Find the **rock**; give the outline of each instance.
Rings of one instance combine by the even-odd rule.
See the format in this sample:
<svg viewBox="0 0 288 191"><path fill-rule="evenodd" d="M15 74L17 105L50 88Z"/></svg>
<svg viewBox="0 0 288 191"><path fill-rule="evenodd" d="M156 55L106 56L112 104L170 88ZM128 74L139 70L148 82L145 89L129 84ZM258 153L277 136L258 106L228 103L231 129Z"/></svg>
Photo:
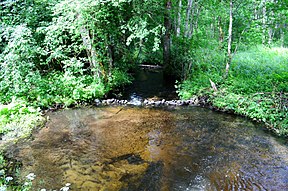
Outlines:
<svg viewBox="0 0 288 191"><path fill-rule="evenodd" d="M145 99L143 103L145 104L143 105L148 105L149 103L149 101Z"/></svg>
<svg viewBox="0 0 288 191"><path fill-rule="evenodd" d="M199 101L197 97L195 100L194 98L194 103L195 105L199 105Z"/></svg>
<svg viewBox="0 0 288 191"><path fill-rule="evenodd" d="M125 105L144 106L158 107L163 106L179 106L188 105L193 106L206 105L208 104L207 99L203 98L200 98L194 97L184 101L182 100L166 100L164 99L156 101L152 100L144 99L146 100L138 99L132 99L131 101L114 99L115 98L103 100L97 99L94 100L94 104L97 106L104 105L102 106L113 105Z"/></svg>
<svg viewBox="0 0 288 191"><path fill-rule="evenodd" d="M170 105L175 106L176 104L174 100L170 101L167 101L167 104Z"/></svg>
<svg viewBox="0 0 288 191"><path fill-rule="evenodd" d="M150 101L150 105L154 105L156 103L153 101L154 100Z"/></svg>
<svg viewBox="0 0 288 191"><path fill-rule="evenodd" d="M190 105L190 100L185 100L184 103L186 105Z"/></svg>
<svg viewBox="0 0 288 191"><path fill-rule="evenodd" d="M183 105L183 101L181 100L177 100L176 103L176 105L181 106Z"/></svg>
<svg viewBox="0 0 288 191"><path fill-rule="evenodd" d="M160 106L162 103L162 101L156 101L155 104L156 107Z"/></svg>
<svg viewBox="0 0 288 191"><path fill-rule="evenodd" d="M100 105L101 104L101 100L97 99L95 99L94 102L96 106Z"/></svg>
<svg viewBox="0 0 288 191"><path fill-rule="evenodd" d="M115 100L113 97L112 99L108 99L106 100L108 104L112 104Z"/></svg>
<svg viewBox="0 0 288 191"><path fill-rule="evenodd" d="M105 105L107 105L107 100L102 100L102 104Z"/></svg>

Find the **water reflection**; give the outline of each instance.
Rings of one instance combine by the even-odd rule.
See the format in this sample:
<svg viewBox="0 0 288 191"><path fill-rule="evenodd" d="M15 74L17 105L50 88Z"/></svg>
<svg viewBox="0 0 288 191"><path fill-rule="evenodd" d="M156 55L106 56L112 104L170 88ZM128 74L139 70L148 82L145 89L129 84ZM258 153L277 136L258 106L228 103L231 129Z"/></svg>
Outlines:
<svg viewBox="0 0 288 191"><path fill-rule="evenodd" d="M150 99L159 100L165 99L170 100L175 99L178 97L176 91L174 84L175 86L175 80L167 79L166 80L163 76L163 71L161 70L152 70L154 71L142 69L138 70L135 76L135 80L133 82L130 86L126 88L122 97L122 99L125 99L133 101L134 100Z"/></svg>
<svg viewBox="0 0 288 191"><path fill-rule="evenodd" d="M182 190L288 190L288 152L287 145L283 144L277 139L263 132L252 123L244 119L230 115L222 114L199 108L185 108L172 110L158 109L109 107L111 108L84 109L70 110L52 113L47 127L35 134L33 140L23 145L19 145L18 152L14 152L15 158L23 162L22 175L33 171L37 176L34 188L58 189L67 182L72 183L72 190Z"/></svg>

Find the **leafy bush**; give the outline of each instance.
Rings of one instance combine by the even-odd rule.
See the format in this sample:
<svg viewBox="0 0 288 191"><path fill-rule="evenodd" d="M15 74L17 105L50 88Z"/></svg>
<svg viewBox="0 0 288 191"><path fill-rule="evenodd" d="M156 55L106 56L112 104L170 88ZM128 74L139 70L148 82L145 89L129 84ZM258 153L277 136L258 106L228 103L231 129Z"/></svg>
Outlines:
<svg viewBox="0 0 288 191"><path fill-rule="evenodd" d="M24 25L20 25L15 27L7 27L4 33L4 37L8 43L0 57L1 66L0 71L0 96L2 102L10 102L12 96L22 97L26 95L29 91L30 87L33 87L40 77L40 75L35 65L34 66L34 61L36 58L37 47L35 42L33 39L31 30Z"/></svg>
<svg viewBox="0 0 288 191"><path fill-rule="evenodd" d="M116 69L112 71L112 75L109 78L109 83L108 81L109 87L110 88L114 88L120 86L124 84L128 84L131 83L131 75L130 77L127 73L117 69Z"/></svg>
<svg viewBox="0 0 288 191"><path fill-rule="evenodd" d="M258 94L244 95L236 94L222 91L209 98L215 107L225 111L232 111L238 114L246 116L254 120L260 121L265 123L267 127L271 128L273 130L280 135L288 135L288 117L287 113L288 113L287 103L283 103L284 100L287 100L288 96L286 95L281 95L281 96L274 94Z"/></svg>
<svg viewBox="0 0 288 191"><path fill-rule="evenodd" d="M27 107L26 101L13 99L11 103L7 105L0 105L0 133L2 136L2 140L8 140L17 138L30 134L33 128L40 125L44 122L44 118L41 117L40 109L35 109L34 107L28 106Z"/></svg>

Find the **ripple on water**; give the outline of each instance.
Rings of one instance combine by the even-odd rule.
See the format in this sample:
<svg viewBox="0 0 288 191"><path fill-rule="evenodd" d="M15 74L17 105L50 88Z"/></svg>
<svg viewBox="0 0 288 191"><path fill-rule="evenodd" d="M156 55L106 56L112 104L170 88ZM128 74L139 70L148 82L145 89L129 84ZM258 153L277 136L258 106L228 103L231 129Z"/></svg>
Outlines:
<svg viewBox="0 0 288 191"><path fill-rule="evenodd" d="M52 113L46 127L33 135L33 140L16 146L14 157L23 162L22 175L33 172L38 176L35 181L34 188L59 189L67 182L71 183L72 190L189 190L288 190L288 152L287 145L283 144L273 137L263 132L249 121L232 115L222 114L199 108L185 108L174 110L120 107L105 107L107 108L74 109Z"/></svg>

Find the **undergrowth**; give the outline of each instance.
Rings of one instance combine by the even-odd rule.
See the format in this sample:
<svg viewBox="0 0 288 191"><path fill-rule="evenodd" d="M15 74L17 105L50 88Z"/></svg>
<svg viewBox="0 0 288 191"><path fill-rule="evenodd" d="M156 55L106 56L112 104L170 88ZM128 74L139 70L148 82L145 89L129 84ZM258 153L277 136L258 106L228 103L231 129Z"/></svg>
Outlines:
<svg viewBox="0 0 288 191"><path fill-rule="evenodd" d="M247 51L243 51L236 54L231 65L231 69L229 73L229 77L225 79L221 76L224 72L224 64L223 60L219 59L219 53L214 52L214 63L208 63L204 61L199 65L210 66L210 70L194 70L189 78L182 83L177 85L179 96L184 99L188 99L193 96L206 94L209 95L209 100L215 108L226 111L230 111L238 114L243 115L255 120L264 122L266 126L278 134L286 136L288 135L288 85L288 49L282 48L271 48L257 47ZM216 84L218 91L214 93L211 89L211 85L209 79L210 79ZM218 69L215 68L215 63L218 63Z"/></svg>
<svg viewBox="0 0 288 191"><path fill-rule="evenodd" d="M44 119L41 115L41 113L39 108L35 109L34 107L30 106L27 105L25 101L21 100L17 100L13 99L12 102L6 105L0 105L0 128L1 140L6 142L7 141L14 140L14 139L23 137L29 135L33 129L34 128L43 124L45 120Z"/></svg>

